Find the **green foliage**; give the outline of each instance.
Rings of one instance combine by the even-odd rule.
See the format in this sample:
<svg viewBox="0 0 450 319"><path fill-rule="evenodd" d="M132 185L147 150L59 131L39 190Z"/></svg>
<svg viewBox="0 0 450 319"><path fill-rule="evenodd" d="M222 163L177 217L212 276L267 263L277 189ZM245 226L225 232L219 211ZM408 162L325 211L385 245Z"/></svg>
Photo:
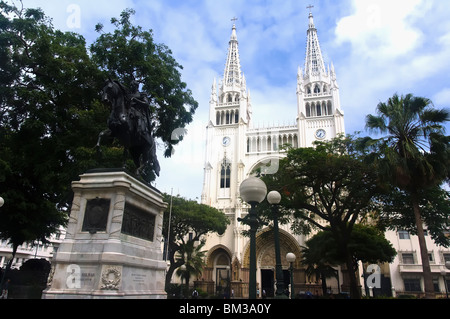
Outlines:
<svg viewBox="0 0 450 319"><path fill-rule="evenodd" d="M368 138L365 144L377 152L373 154L381 174L396 186L411 193L422 189L439 185L450 175L450 136L445 135L444 123L450 121L450 111L445 109L435 109L430 100L422 97L415 97L411 94L400 96L396 94L385 103L380 103L377 107L377 115L368 115L366 119L366 127L373 132L378 132L385 135L376 140Z"/></svg>
<svg viewBox="0 0 450 319"><path fill-rule="evenodd" d="M279 191L282 196L280 207L286 217L289 213L293 218L293 231L297 233L308 233L313 229L331 232L338 248L340 257L344 260L348 268L354 270L352 255L350 249L350 239L356 223L361 222L370 214L376 211L380 208L375 199L386 191L385 185L380 182L374 165L366 160L366 155L358 150L356 140L350 136L340 136L330 141L316 143L315 147L294 149L289 149L286 158L280 160L278 174L264 176L268 189ZM350 284L353 297L358 298L359 293L354 275L350 275Z"/></svg>
<svg viewBox="0 0 450 319"><path fill-rule="evenodd" d="M79 34L55 30L50 20L41 9L24 9L0 0L0 194L6 201L0 212L0 237L11 241L15 247L26 241L45 238L67 222L67 213L70 207L72 198L71 182L89 169L103 167L121 167L125 164L130 171L134 171L134 165L128 157L124 158L122 146L110 139L102 148L101 156L95 148L99 133L106 128L110 110L101 101L101 90L108 75L128 83L133 79L137 80L152 100L156 136L163 140L170 156L175 142L171 140L172 129L190 124L197 105L185 83L181 82L180 67L166 46L154 43L150 32L144 32L130 23L131 10L123 11L120 20L112 19L116 29L112 34L102 34L88 52L85 39Z"/></svg>
<svg viewBox="0 0 450 319"><path fill-rule="evenodd" d="M179 246L181 247L177 255L179 261L183 262L184 269L180 268L177 269L176 274L181 278L185 280L187 287L189 287L189 282L191 277L201 274L205 265L205 258L207 251L201 251L205 244L203 241L198 244L193 241L189 241Z"/></svg>
<svg viewBox="0 0 450 319"><path fill-rule="evenodd" d="M349 250L355 262L360 261L364 263L375 263L392 262L397 253L390 242L386 239L383 233L378 229L374 227L360 224L355 224L348 244ZM338 265L346 262L340 251L334 234L330 231L323 231L318 233L306 242L306 247L303 252L304 264L325 264Z"/></svg>
<svg viewBox="0 0 450 319"><path fill-rule="evenodd" d="M294 218L293 224L295 233L310 233L311 227L322 230L342 228L350 231L356 221L365 218L368 213L375 211L379 208L374 200L377 195L385 191L384 185L379 182L373 165L364 161L365 155L356 150L355 141L351 136L345 137L341 136L330 141L317 143L315 148L308 148L290 149L286 157L280 160L280 167L277 174L262 177L270 189L279 191L282 196L280 207L284 217L292 213ZM327 223L319 223L318 218L324 219Z"/></svg>
<svg viewBox="0 0 450 319"><path fill-rule="evenodd" d="M161 139L165 145L165 156L170 157L174 150L173 146L179 143L183 137L172 141L172 134L175 129L182 128L193 121L193 115L198 106L186 84L182 82L180 72L182 68L172 56L172 52L166 45L154 43L152 31L143 31L141 27L131 25L130 18L135 12L131 9L124 10L119 19L114 18L110 21L116 28L115 32L101 34L90 49L93 59L107 75L120 81L124 84L131 84L134 80L140 85L143 92L147 94L151 104L150 112L155 128L154 136ZM96 30L102 33L103 25L96 25Z"/></svg>
<svg viewBox="0 0 450 319"><path fill-rule="evenodd" d="M421 97L415 97L411 94L400 96L396 94L385 103L380 103L377 107L378 116L368 115L366 121L366 127L370 130L385 134L380 138L375 140L368 138L364 139L369 149L374 149L372 159L376 166L381 179L390 182L393 188L400 188L407 196L396 190L393 191L391 203L398 207L399 200L403 200L405 204L409 203L414 215L415 225L419 241L421 255L426 298L432 297L434 291L423 226L424 220L422 203L427 211L434 205L422 202L429 200L432 189L436 190L450 175L450 136L445 135L444 123L450 121L450 111L444 109L436 110L429 99ZM435 237L442 244L449 245L442 241L442 229L432 227ZM432 225L436 225L434 217L428 216L428 222ZM400 211L408 218L409 212L401 208ZM448 219L448 209L444 209L446 214ZM448 203L448 196L444 201Z"/></svg>
<svg viewBox="0 0 450 319"><path fill-rule="evenodd" d="M231 221L221 211L203 204L199 204L195 201L185 199L181 197L164 194L164 201L170 204L164 214L164 218L162 234L169 243L169 252L168 256L170 261L170 267L166 275L166 288L169 287L173 272L179 267L188 261L183 258L175 258L179 254L194 248L196 242L204 240L203 236L209 233L214 233L223 234ZM169 232L169 238L166 237Z"/></svg>
<svg viewBox="0 0 450 319"><path fill-rule="evenodd" d="M230 223L229 219L220 211L212 207L203 204L199 204L195 201L186 199L178 196L171 196L167 194L164 194L164 201L168 203L172 203L172 207L170 223L170 242L180 242L184 243L186 237L189 233L193 233L193 240L200 240L202 236L210 232L216 232L219 234L223 234ZM167 234L169 223L170 208L168 208L164 215L163 233L165 237Z"/></svg>
<svg viewBox="0 0 450 319"><path fill-rule="evenodd" d="M418 197L421 210L421 215L427 227L428 232L435 243L446 248L450 246L450 239L447 234L450 224L450 193L437 186L435 187L421 190ZM383 209L377 214L376 218L378 225L381 229L400 230L406 230L413 235L417 235L417 230L416 223L410 196L408 193L397 188L395 188L380 199L383 203Z"/></svg>

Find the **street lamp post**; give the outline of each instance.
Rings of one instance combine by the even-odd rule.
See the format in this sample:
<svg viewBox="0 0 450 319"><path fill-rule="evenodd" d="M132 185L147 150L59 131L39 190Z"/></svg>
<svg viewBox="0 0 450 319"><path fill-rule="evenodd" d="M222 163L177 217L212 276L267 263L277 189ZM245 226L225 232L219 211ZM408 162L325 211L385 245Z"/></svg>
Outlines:
<svg viewBox="0 0 450 319"><path fill-rule="evenodd" d="M263 201L267 193L267 188L264 182L258 178L254 177L249 177L241 183L240 190L241 198L251 206L249 213L243 218L239 218L238 221L242 222L250 227L250 260L249 283L249 299L256 299L256 233L260 222L256 214L256 206Z"/></svg>
<svg viewBox="0 0 450 319"><path fill-rule="evenodd" d="M287 253L286 258L287 260L290 264L290 269L291 281L291 299L294 299L295 295L294 290L294 279L293 272L294 268L293 265L296 259L296 255L293 253Z"/></svg>
<svg viewBox="0 0 450 319"><path fill-rule="evenodd" d="M280 251L279 229L278 224L278 205L281 200L281 196L279 192L275 191L271 191L267 196L267 201L272 205L272 209L274 224L274 236L275 246L276 268L276 299L286 299L287 297L284 292L284 282Z"/></svg>

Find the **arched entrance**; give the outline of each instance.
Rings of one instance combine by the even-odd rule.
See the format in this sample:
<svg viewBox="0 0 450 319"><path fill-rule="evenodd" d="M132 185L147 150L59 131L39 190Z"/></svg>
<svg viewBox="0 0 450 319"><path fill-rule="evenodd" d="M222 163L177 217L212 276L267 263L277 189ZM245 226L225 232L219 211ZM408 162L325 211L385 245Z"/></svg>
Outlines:
<svg viewBox="0 0 450 319"><path fill-rule="evenodd" d="M195 283L203 290L211 294L222 296L229 295L231 290L230 286L232 273L231 253L229 249L221 244L210 249L206 261L206 266L203 272L201 280Z"/></svg>
<svg viewBox="0 0 450 319"><path fill-rule="evenodd" d="M257 234L256 241L257 276L258 287L262 293L263 288L269 297L273 296L275 289L275 268L276 264L274 234L272 228L266 228ZM304 268L301 264L301 247L292 235L283 230L280 230L280 251L283 270L284 281L286 285L290 284L289 268L290 264L286 259L286 253L291 252L297 256L294 266L294 284L304 283L306 278L305 275ZM243 262L243 268L249 268L250 258L250 248L248 243L245 250Z"/></svg>

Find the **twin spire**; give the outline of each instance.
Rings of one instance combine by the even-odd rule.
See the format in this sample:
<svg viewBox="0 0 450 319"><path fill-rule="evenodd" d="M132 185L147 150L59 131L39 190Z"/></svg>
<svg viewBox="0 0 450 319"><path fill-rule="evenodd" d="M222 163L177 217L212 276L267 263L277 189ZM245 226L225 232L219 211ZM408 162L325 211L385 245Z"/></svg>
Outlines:
<svg viewBox="0 0 450 319"><path fill-rule="evenodd" d="M326 74L325 66L321 50L317 33L317 29L315 27L312 12L309 12L309 27L307 31L307 43L305 63L305 74L310 76L313 75ZM307 8L311 8L311 6Z"/></svg>
<svg viewBox="0 0 450 319"><path fill-rule="evenodd" d="M305 62L305 76L310 76L322 74L327 74L321 50L316 27L315 26L312 12L310 10L309 17L309 26L307 32L307 42ZM238 42L235 22L238 18L233 18L232 33L230 39L227 59L224 74L224 85L229 87L233 86L239 86L244 79L241 72L240 57L239 58ZM306 7L311 10L312 6Z"/></svg>
<svg viewBox="0 0 450 319"><path fill-rule="evenodd" d="M238 43L236 31L236 26L237 25L233 24L231 37L229 42L229 46L227 59L224 74L224 85L230 87L235 86L239 86L242 80L241 71L240 59L238 47ZM233 19L234 21L237 19Z"/></svg>
<svg viewBox="0 0 450 319"><path fill-rule="evenodd" d="M309 21L307 33L307 43L304 70L299 67L298 74L298 86L303 86L303 81L307 79L315 81L313 78L317 80L323 76L331 75L334 84L337 88L337 84L335 78L334 66L331 64L331 72L329 67L327 72L323 58L318 37L317 30L315 26L312 12L310 10L309 15ZM219 94L226 92L242 92L245 96L247 90L245 76L242 74L241 69L238 41L235 22L238 18L232 18L233 24L232 31L229 43L228 53L222 82L219 88ZM211 98L212 101L217 101L217 90L215 79L214 81ZM306 7L311 10L312 6Z"/></svg>

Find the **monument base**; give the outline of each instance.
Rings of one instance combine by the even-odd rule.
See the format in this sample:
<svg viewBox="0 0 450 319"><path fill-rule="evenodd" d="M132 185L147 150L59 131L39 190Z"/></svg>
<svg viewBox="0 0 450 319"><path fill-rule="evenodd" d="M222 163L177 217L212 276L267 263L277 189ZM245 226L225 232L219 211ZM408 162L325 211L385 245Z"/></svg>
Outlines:
<svg viewBox="0 0 450 319"><path fill-rule="evenodd" d="M119 298L142 299L166 299L164 288L166 264L164 260L161 248L163 213L168 204L163 202L162 195L159 191L144 184L122 171L102 171L90 172L82 175L79 182L73 182L74 197L66 236L52 260L52 268L49 278L49 287L43 293L43 299L98 299Z"/></svg>

